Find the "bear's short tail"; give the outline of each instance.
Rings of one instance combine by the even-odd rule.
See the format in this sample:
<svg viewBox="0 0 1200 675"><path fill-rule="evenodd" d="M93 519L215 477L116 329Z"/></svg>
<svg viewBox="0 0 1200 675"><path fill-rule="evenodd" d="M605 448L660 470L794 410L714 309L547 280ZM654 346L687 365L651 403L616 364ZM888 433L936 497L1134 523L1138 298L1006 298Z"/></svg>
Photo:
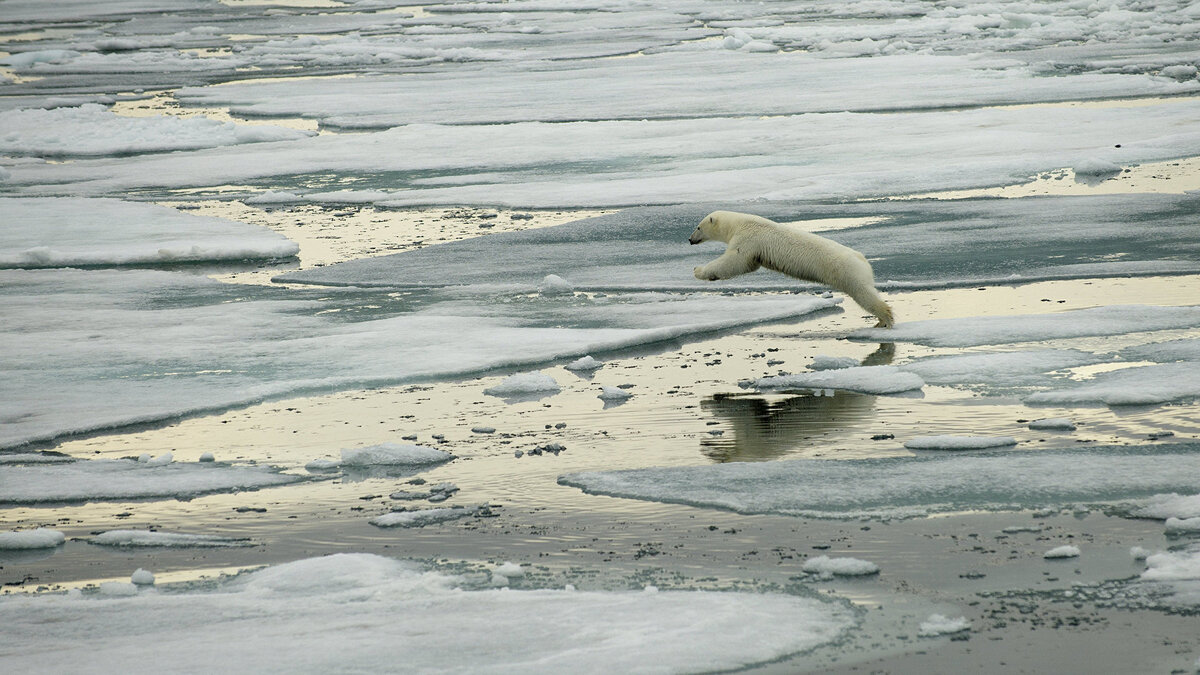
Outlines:
<svg viewBox="0 0 1200 675"><path fill-rule="evenodd" d="M877 317L879 320L876 327L892 328L894 324L894 318L891 308L874 288L869 288L866 292L852 297L859 305Z"/></svg>

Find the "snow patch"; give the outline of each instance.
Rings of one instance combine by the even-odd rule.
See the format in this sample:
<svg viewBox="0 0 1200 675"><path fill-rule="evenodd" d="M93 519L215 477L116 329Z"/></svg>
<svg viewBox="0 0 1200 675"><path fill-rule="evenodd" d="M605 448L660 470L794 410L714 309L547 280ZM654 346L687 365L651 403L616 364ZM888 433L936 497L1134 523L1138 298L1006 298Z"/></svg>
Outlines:
<svg viewBox="0 0 1200 675"><path fill-rule="evenodd" d="M38 528L31 530L0 532L0 550L16 550L54 548L64 543L65 535L58 531L46 528Z"/></svg>

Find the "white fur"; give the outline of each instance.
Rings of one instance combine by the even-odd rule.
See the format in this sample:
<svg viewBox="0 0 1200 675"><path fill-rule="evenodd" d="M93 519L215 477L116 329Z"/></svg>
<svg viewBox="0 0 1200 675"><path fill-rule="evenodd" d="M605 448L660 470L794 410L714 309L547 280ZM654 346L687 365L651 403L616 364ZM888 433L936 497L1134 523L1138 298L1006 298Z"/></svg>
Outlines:
<svg viewBox="0 0 1200 675"><path fill-rule="evenodd" d="M722 256L693 270L696 278L702 280L726 279L754 271L761 266L799 279L825 284L847 294L865 309L879 318L878 326L891 327L894 322L891 309L875 289L873 271L869 263L861 253L836 242L785 224L780 224L759 216L726 211L716 211L705 217L688 240L693 244L711 240L726 242L727 248Z"/></svg>

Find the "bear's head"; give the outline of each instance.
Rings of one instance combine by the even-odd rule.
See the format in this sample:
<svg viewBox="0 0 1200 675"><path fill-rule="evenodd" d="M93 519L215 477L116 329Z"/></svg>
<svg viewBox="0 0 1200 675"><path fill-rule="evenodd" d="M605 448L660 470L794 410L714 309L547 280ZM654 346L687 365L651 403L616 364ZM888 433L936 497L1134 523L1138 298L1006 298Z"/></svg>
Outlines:
<svg viewBox="0 0 1200 675"><path fill-rule="evenodd" d="M712 240L728 242L725 225L730 220L730 216L738 215L723 211L716 211L711 213L702 220L690 236L689 243L693 245Z"/></svg>

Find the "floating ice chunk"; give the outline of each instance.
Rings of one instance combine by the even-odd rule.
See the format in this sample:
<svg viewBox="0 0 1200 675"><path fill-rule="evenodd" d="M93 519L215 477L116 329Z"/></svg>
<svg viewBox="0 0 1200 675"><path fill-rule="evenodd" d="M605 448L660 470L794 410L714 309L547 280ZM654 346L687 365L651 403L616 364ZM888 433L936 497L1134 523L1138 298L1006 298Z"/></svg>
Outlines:
<svg viewBox="0 0 1200 675"><path fill-rule="evenodd" d="M518 564L511 562L506 562L492 569L492 573L498 575L508 578L519 578L525 576L525 570Z"/></svg>
<svg viewBox="0 0 1200 675"><path fill-rule="evenodd" d="M591 356L587 355L565 365L564 368L568 370L589 372L601 368L604 364Z"/></svg>
<svg viewBox="0 0 1200 675"><path fill-rule="evenodd" d="M471 428L472 433L483 434L492 434L496 431L495 427L487 426L475 426Z"/></svg>
<svg viewBox="0 0 1200 675"><path fill-rule="evenodd" d="M81 55L77 51L62 49L53 49L49 50L41 50L29 51L10 55L0 60L0 62L18 71L28 70L38 63L53 63L67 61Z"/></svg>
<svg viewBox="0 0 1200 675"><path fill-rule="evenodd" d="M277 486L300 481L300 477L283 474L266 467L241 467L205 465L177 462L162 466L151 466L130 460L91 460L59 464L15 466L0 465L0 503L19 503L23 504L161 498L185 499L205 494Z"/></svg>
<svg viewBox="0 0 1200 675"><path fill-rule="evenodd" d="M1147 569L1140 575L1143 580L1156 581L1175 581L1200 579L1200 547L1192 546L1184 550L1173 552L1159 552L1151 555L1146 558Z"/></svg>
<svg viewBox="0 0 1200 675"><path fill-rule="evenodd" d="M76 461L75 459L67 455L51 453L2 453L0 456L0 465L15 464L64 463Z"/></svg>
<svg viewBox="0 0 1200 675"><path fill-rule="evenodd" d="M186 150L219 146L270 141L287 141L312 136L314 132L271 125L253 125L219 121L200 116L184 117L167 115L147 117L131 117L114 114L100 104L87 104L73 108L61 107L49 110L35 109L20 109L0 112L0 128L6 131L0 135L0 153L51 157L126 154Z"/></svg>
<svg viewBox="0 0 1200 675"><path fill-rule="evenodd" d="M62 197L58 198L0 198L0 218L6 225L0 229L0 267L31 267L134 264L282 258L296 255L299 246L283 236L265 228L220 218L194 215L157 205L116 200Z"/></svg>
<svg viewBox="0 0 1200 675"><path fill-rule="evenodd" d="M341 465L358 467L384 465L423 465L440 463L454 459L454 455L435 448L411 444L400 444L388 442L376 445L352 449L342 449L341 454Z"/></svg>
<svg viewBox="0 0 1200 675"><path fill-rule="evenodd" d="M89 541L98 545L118 547L152 547L175 548L220 548L254 546L252 542L246 539L237 539L214 536L138 530L111 530L100 533Z"/></svg>
<svg viewBox="0 0 1200 675"><path fill-rule="evenodd" d="M1103 362L1106 358L1092 353L1075 350L1038 350L942 356L920 359L899 366L903 370L916 373L928 384L964 384L983 385L988 387L1036 385L1049 383L1052 379L1044 374L1054 371Z"/></svg>
<svg viewBox="0 0 1200 675"><path fill-rule="evenodd" d="M838 357L823 355L817 355L813 360L809 367L814 371L835 370L856 367L860 365L859 360L849 357Z"/></svg>
<svg viewBox="0 0 1200 675"><path fill-rule="evenodd" d="M614 386L603 386L601 392L598 397L602 400L607 402L626 401L634 395L627 390Z"/></svg>
<svg viewBox="0 0 1200 675"><path fill-rule="evenodd" d="M852 391L871 394L897 394L921 389L925 383L918 375L903 371L893 366L859 366L832 370L760 378L751 385L760 390L829 389Z"/></svg>
<svg viewBox="0 0 1200 675"><path fill-rule="evenodd" d="M208 463L215 462L215 457L213 453L209 452L205 452L200 455L198 462Z"/></svg>
<svg viewBox="0 0 1200 675"><path fill-rule="evenodd" d="M904 447L913 450L972 450L991 449L1016 445L1018 440L1010 437L969 436L937 435L929 436L915 437L904 442Z"/></svg>
<svg viewBox="0 0 1200 675"><path fill-rule="evenodd" d="M1154 552L1141 546L1135 546L1130 548L1130 554L1133 559L1141 561L1146 559Z"/></svg>
<svg viewBox="0 0 1200 675"><path fill-rule="evenodd" d="M138 568L131 576L130 582L138 586L150 586L155 584L155 576L150 572L142 568Z"/></svg>
<svg viewBox="0 0 1200 675"><path fill-rule="evenodd" d="M1183 495L1171 493L1155 495L1141 501L1131 511L1132 516L1142 518L1165 519L1173 517L1183 519L1200 517L1200 494L1190 495Z"/></svg>
<svg viewBox="0 0 1200 675"><path fill-rule="evenodd" d="M1176 80L1183 81L1192 80L1196 79L1198 70L1196 66L1188 64L1180 64L1166 67L1160 70L1159 74L1164 77L1168 77Z"/></svg>
<svg viewBox="0 0 1200 675"><path fill-rule="evenodd" d="M58 531L45 528L39 528L32 530L28 530L4 532L0 532L0 550L17 550L51 548L61 545L65 540L65 535Z"/></svg>
<svg viewBox="0 0 1200 675"><path fill-rule="evenodd" d="M877 565L868 561L850 557L832 557L824 555L806 560L801 571L826 577L837 576L863 576L876 574L880 571Z"/></svg>
<svg viewBox="0 0 1200 675"><path fill-rule="evenodd" d="M1168 534L1173 534L1200 533L1200 517L1183 519L1177 518L1168 518L1165 522L1165 532Z"/></svg>
<svg viewBox="0 0 1200 675"><path fill-rule="evenodd" d="M324 472L337 470L342 466L342 461L326 458L319 458L310 461L305 464L305 469L311 472Z"/></svg>
<svg viewBox="0 0 1200 675"><path fill-rule="evenodd" d="M245 204L254 205L269 205L293 203L302 201L303 198L293 192L283 191L268 190L264 192L254 195L243 200Z"/></svg>
<svg viewBox="0 0 1200 675"><path fill-rule="evenodd" d="M1026 398L1025 402L1032 405L1070 405L1102 403L1113 406L1130 405L1152 405L1200 397L1200 362L1178 363L1128 368L1099 374L1089 382L1073 387L1052 391L1038 392Z"/></svg>
<svg viewBox="0 0 1200 675"><path fill-rule="evenodd" d="M415 528L459 519L475 514L476 508L450 507L409 511L395 511L375 517L369 520L370 524L380 527L396 527Z"/></svg>
<svg viewBox="0 0 1200 675"><path fill-rule="evenodd" d="M1058 559L1078 557L1081 553L1080 549L1076 546L1072 545L1064 545L1048 550L1043 554L1043 558L1048 559Z"/></svg>
<svg viewBox="0 0 1200 675"><path fill-rule="evenodd" d="M1144 360L1161 362L1182 361L1200 361L1200 339L1180 339L1131 347L1121 351L1121 356L1128 360Z"/></svg>
<svg viewBox="0 0 1200 675"><path fill-rule="evenodd" d="M1079 176L1096 177L1119 174L1122 170L1121 166L1106 160L1095 158L1078 161L1073 168L1075 174Z"/></svg>
<svg viewBox="0 0 1200 675"><path fill-rule="evenodd" d="M590 493L725 509L747 514L769 513L829 518L902 517L963 510L994 510L1060 508L1094 504L1120 504L1159 493L1192 489L1200 479L1200 446L1191 443L1159 448L1096 447L1083 450L1018 453L943 454L856 460L793 460L575 473L559 477L559 483L578 487Z"/></svg>
<svg viewBox="0 0 1200 675"><path fill-rule="evenodd" d="M970 621L963 617L951 618L936 613L931 615L918 626L918 637L933 637L963 632L970 629Z"/></svg>
<svg viewBox="0 0 1200 675"><path fill-rule="evenodd" d="M571 294L574 290L574 286L569 282L557 275L550 274L545 276L539 286L539 292L545 295Z"/></svg>
<svg viewBox="0 0 1200 675"><path fill-rule="evenodd" d="M1077 429L1076 424L1069 418L1043 418L1030 421L1027 425L1029 429L1036 430L1049 430L1072 431Z"/></svg>
<svg viewBox="0 0 1200 675"><path fill-rule="evenodd" d="M173 454L169 451L143 462L148 466L164 466L170 464L174 461Z"/></svg>
<svg viewBox="0 0 1200 675"><path fill-rule="evenodd" d="M99 584L98 590L100 595L112 597L132 597L138 595L138 586L131 582L126 582L110 581Z"/></svg>
<svg viewBox="0 0 1200 675"><path fill-rule="evenodd" d="M562 390L552 376L539 372L533 373L523 373L510 376L498 384L483 390L485 394L501 397L513 397L533 394L556 393Z"/></svg>
<svg viewBox="0 0 1200 675"><path fill-rule="evenodd" d="M1116 335L1149 331L1200 327L1200 306L1166 307L1142 305L1117 305L1051 314L973 317L906 322L889 329L862 329L851 334L851 338L865 340L909 341L944 347L959 347L1015 343L1081 337Z"/></svg>
<svg viewBox="0 0 1200 675"><path fill-rule="evenodd" d="M13 672L70 672L81 663L101 663L114 673L143 670L150 653L170 654L171 669L186 671L210 670L214 653L255 672L385 672L399 665L411 672L535 672L566 673L615 672L737 670L779 659L842 639L858 623L853 610L840 603L787 594L686 591L662 591L466 590L459 578L420 570L400 561L368 554L341 554L283 564L218 582L217 590L194 589L168 593L142 593L115 604L98 598L16 594L0 597L0 621L8 641L23 647L5 656L5 666ZM295 635L319 634L332 644L356 644L351 650L295 649ZM522 630L497 630L505 626L520 626Z"/></svg>

